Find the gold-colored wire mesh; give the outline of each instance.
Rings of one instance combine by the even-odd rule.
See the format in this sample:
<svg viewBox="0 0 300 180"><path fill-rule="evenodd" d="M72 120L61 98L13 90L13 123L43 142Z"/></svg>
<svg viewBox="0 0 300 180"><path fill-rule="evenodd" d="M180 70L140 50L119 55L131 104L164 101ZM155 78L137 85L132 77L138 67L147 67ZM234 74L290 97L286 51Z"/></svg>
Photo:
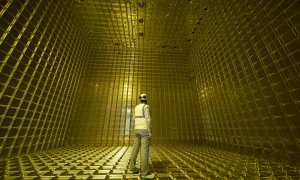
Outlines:
<svg viewBox="0 0 300 180"><path fill-rule="evenodd" d="M0 58L1 62L0 95L0 157L2 158L59 147L67 143L73 145L77 144L111 146L122 145L130 145L132 132L132 110L138 102L137 98L140 93L147 93L153 119L154 144L171 144L196 143L271 158L298 163L300 154L299 139L300 100L299 75L300 19L299 2L294 0L248 1L234 1L164 0L158 1L146 0L143 8L139 6L139 0L69 0L65 1L51 0L47 1L37 0L20 1L16 0L2 1L0 3Z"/></svg>
<svg viewBox="0 0 300 180"><path fill-rule="evenodd" d="M299 168L290 165L286 163L279 163L275 161L267 160L241 154L218 150L214 148L199 146L169 146L161 145L152 147L149 163L149 170L155 173L155 179L161 180L190 179L299 179L300 175ZM133 179L138 180L142 179L140 174L132 174L128 171L130 162L130 155L132 147L66 147L54 149L33 154L25 155L0 161L0 177L7 179L15 179L19 178L30 179L104 179ZM137 167L140 167L140 161L138 157L137 163Z"/></svg>
<svg viewBox="0 0 300 180"><path fill-rule="evenodd" d="M244 2L225 2L218 1L207 13L207 17L203 19L201 26L191 48L191 57L196 77L201 116L205 140L210 145L232 149L238 149L242 152L249 152L266 157L274 157L295 162L299 161L300 146L299 141L300 133L298 120L300 116L299 101L300 84L299 61L300 44L299 37L300 14L299 4L285 1L278 3L274 1Z"/></svg>
<svg viewBox="0 0 300 180"><path fill-rule="evenodd" d="M0 82L1 86L0 115L0 157L5 158L11 156L62 146L71 109L83 66L83 61L87 51L87 47L85 42L80 36L81 33L74 22L69 19L70 8L66 3L59 3L56 1L44 1L34 0L32 1L1 1L1 32L0 36L1 76Z"/></svg>
<svg viewBox="0 0 300 180"><path fill-rule="evenodd" d="M132 112L135 106L139 103L138 99L138 95L142 93L147 93L152 119L154 140L153 138L153 143L183 143L186 141L197 141L199 137L198 128L199 124L195 121L196 117L196 103L193 102L195 91L193 88L193 82L188 75L189 67L185 60L186 56L175 51L169 52L167 51L155 53L151 52L128 52L118 49L114 49L110 52L100 53L92 53L86 67L86 71L79 97L76 103L76 111L70 124L70 143L82 144L113 145L127 145L133 142L131 138L133 134L133 116Z"/></svg>

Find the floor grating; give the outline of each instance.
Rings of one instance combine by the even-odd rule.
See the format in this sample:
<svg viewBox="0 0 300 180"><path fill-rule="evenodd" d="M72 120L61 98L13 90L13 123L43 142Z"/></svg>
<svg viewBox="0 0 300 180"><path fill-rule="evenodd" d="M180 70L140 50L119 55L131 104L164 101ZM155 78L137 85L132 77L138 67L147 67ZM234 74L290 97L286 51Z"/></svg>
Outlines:
<svg viewBox="0 0 300 180"><path fill-rule="evenodd" d="M284 163L274 162L245 155L219 150L213 148L198 146L153 146L151 149L150 168L155 174L157 179L161 180L174 179L300 179L300 168ZM65 147L27 155L6 159L0 161L0 179L57 179L61 180L68 179L134 179L138 180L142 178L138 175L133 175L128 173L130 155L132 147ZM139 160L136 165L139 167Z"/></svg>

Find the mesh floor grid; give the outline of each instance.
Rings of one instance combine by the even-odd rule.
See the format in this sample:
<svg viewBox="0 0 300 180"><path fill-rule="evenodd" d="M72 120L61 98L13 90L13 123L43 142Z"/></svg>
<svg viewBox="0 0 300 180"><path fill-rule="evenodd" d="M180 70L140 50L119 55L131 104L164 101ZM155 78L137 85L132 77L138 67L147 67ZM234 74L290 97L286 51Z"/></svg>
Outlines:
<svg viewBox="0 0 300 180"><path fill-rule="evenodd" d="M300 178L300 168L289 164L271 161L240 154L224 151L202 146L153 146L151 149L151 155L149 163L149 167L155 174L157 179L238 179L249 179L253 178L260 179L296 179ZM130 156L132 147L122 146L118 147L69 147L59 148L38 153L25 155L0 160L0 173L3 179L141 179L140 174L132 174L128 173ZM138 159L137 168L140 164Z"/></svg>

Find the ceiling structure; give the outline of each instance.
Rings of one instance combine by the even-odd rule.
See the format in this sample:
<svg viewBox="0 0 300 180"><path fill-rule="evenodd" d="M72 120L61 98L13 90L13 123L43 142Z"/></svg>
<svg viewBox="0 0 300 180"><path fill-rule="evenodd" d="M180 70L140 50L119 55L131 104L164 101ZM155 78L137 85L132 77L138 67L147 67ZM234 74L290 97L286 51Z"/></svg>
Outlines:
<svg viewBox="0 0 300 180"><path fill-rule="evenodd" d="M74 16L87 35L88 42L92 48L106 48L117 47L128 50L137 49L157 50L162 49L169 49L184 50L187 48L197 29L201 24L201 20L205 17L205 13L208 9L206 1L192 0L105 0L73 0L73 6Z"/></svg>

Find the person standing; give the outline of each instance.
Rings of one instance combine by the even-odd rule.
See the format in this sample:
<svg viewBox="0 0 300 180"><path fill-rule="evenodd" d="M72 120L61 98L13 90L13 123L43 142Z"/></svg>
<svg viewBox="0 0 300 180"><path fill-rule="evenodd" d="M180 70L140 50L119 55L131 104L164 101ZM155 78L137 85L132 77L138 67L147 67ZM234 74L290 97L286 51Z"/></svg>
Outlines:
<svg viewBox="0 0 300 180"><path fill-rule="evenodd" d="M140 172L138 168L136 168L136 161L139 150L141 147L141 170L142 178L145 179L152 179L156 176L154 174L149 172L148 163L150 152L149 152L151 137L152 137L151 128L151 118L150 114L149 105L147 105L147 95L142 93L139 97L140 103L135 107L134 112L134 143L131 155L130 164L130 173L136 174Z"/></svg>

